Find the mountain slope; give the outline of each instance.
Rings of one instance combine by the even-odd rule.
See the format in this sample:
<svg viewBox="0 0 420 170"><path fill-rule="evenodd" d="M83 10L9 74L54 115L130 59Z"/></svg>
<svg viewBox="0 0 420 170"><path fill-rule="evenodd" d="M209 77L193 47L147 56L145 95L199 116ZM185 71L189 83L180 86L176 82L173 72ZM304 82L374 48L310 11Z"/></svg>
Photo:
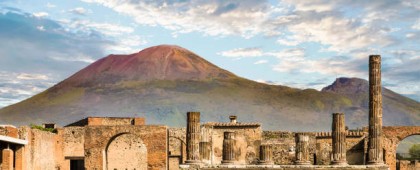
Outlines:
<svg viewBox="0 0 420 170"><path fill-rule="evenodd" d="M264 129L305 130L330 130L331 112L345 112L348 125L352 127L367 126L367 106L365 80L360 80L360 93L346 93L349 89L353 89L354 84L336 83L320 92L312 89L302 90L288 87L263 84L241 78L208 62L192 52L177 46L162 45L149 48L131 55L111 55L95 62L63 81L41 93L19 103L0 109L0 123L27 124L31 123L54 122L64 125L88 116L145 116L148 123L166 124L172 126L185 126L185 112L194 110L202 112L202 121L227 121L229 115L233 114L238 115L239 121L262 122ZM384 94L384 125L419 125L420 104L387 90Z"/></svg>

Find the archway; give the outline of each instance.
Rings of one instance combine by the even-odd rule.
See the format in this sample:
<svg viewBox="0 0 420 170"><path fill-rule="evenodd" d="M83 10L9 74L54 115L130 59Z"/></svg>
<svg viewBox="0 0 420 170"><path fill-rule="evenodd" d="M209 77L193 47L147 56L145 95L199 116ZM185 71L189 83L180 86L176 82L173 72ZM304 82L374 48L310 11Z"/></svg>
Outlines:
<svg viewBox="0 0 420 170"><path fill-rule="evenodd" d="M141 139L137 136L132 134L126 133L122 133L124 134L119 134L113 137L109 142L105 150L106 154L106 166L108 170L123 170L127 169L136 170L140 170L147 169L147 149L145 145Z"/></svg>
<svg viewBox="0 0 420 170"><path fill-rule="evenodd" d="M420 157L419 155L420 153L420 143L420 135L413 135L405 138L406 139L401 140L397 146L396 152L396 162L397 164L396 169L398 170L402 170L415 169L413 162L415 160L419 161ZM415 149L417 153L413 153L414 149L415 146L419 149ZM410 148L412 149L412 153L410 153Z"/></svg>
<svg viewBox="0 0 420 170"><path fill-rule="evenodd" d="M400 143L403 140L410 136L416 135L420 135L420 126L384 126L383 128L384 140L383 138L384 155L385 163L390 166L390 170L396 170L397 168L397 147Z"/></svg>

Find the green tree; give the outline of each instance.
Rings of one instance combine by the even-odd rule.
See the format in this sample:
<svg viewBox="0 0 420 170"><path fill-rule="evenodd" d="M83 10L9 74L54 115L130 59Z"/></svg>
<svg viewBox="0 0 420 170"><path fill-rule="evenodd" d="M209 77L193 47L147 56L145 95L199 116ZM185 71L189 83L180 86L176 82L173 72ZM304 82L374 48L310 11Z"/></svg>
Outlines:
<svg viewBox="0 0 420 170"><path fill-rule="evenodd" d="M416 144L412 145L409 149L409 153L412 159L413 158L420 158L420 144Z"/></svg>

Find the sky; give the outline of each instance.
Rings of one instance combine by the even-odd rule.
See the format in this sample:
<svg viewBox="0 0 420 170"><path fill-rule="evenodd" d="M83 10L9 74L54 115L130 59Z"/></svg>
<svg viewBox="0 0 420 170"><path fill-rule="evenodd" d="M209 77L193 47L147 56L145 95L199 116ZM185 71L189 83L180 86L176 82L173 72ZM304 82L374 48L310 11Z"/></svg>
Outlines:
<svg viewBox="0 0 420 170"><path fill-rule="evenodd" d="M26 99L54 85L95 61L110 54L131 54L148 47L163 44L175 44L190 50L207 60L241 77L269 84L276 84L305 89L310 88L320 90L334 81L337 77L356 77L368 79L368 55L379 53L382 57L382 80L385 87L420 102L420 1L393 1L389 0L371 1L337 0L338 1L308 0L233 0L229 1L221 0L165 0L17 0L0 0L0 108Z"/></svg>

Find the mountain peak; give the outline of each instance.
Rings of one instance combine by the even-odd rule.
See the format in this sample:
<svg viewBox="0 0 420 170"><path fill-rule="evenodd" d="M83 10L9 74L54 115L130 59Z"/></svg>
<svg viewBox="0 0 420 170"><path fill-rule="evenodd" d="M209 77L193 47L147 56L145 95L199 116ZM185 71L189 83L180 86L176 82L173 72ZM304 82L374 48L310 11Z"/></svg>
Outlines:
<svg viewBox="0 0 420 170"><path fill-rule="evenodd" d="M337 78L332 84L328 86L323 88L321 91L326 92L333 92L343 94L365 93L367 93L368 87L368 81L363 79L357 78L353 78L339 77L341 78Z"/></svg>
<svg viewBox="0 0 420 170"><path fill-rule="evenodd" d="M218 67L202 58L196 54L182 47L174 45L159 45L144 49L137 53L126 55L110 55L95 62L88 66L69 78L68 80L72 82L76 82L85 84L86 82L93 83L111 83L121 81L139 81L162 80L192 80L215 79L223 79L233 77L235 77L235 75Z"/></svg>

